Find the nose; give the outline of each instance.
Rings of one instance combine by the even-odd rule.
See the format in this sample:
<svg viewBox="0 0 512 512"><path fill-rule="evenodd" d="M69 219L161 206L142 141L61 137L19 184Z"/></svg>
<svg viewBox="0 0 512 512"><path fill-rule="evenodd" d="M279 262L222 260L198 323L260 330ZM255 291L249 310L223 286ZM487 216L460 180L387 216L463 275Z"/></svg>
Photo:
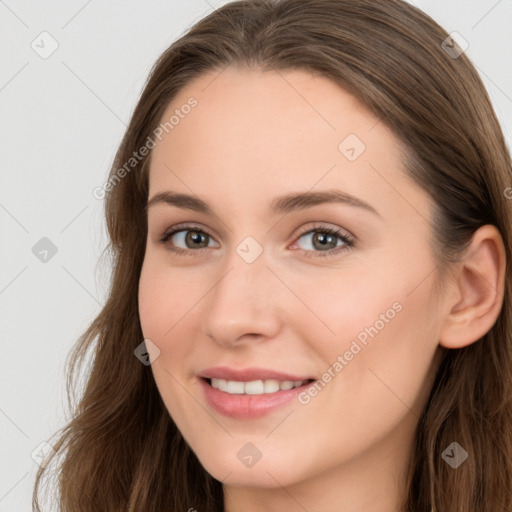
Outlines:
<svg viewBox="0 0 512 512"><path fill-rule="evenodd" d="M283 310L285 306L284 286L267 265L264 252L255 261L248 263L234 251L223 267L210 293L205 297L207 301L203 319L203 332L217 343L227 347L235 346L248 341L263 340L277 336L283 319Z"/></svg>

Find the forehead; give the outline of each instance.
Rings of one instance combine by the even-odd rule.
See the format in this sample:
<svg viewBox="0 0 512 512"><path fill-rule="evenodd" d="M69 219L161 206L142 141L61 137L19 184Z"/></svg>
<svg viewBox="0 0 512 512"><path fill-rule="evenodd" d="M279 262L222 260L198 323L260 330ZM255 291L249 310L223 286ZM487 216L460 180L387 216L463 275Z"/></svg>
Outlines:
<svg viewBox="0 0 512 512"><path fill-rule="evenodd" d="M403 187L414 187L413 182L408 182L404 172L402 147L399 141L380 119L364 108L358 100L330 79L301 70L267 71L256 69L227 68L221 71L212 71L198 77L185 86L168 106L160 122L168 124L153 151L150 172L150 196L157 191L172 188L184 192L208 193L228 197L234 201L237 195L260 200L291 190L308 190L316 186L322 188L337 188L364 198L368 202L397 203L392 184L401 180ZM186 107L192 98L196 101L193 108Z"/></svg>
<svg viewBox="0 0 512 512"><path fill-rule="evenodd" d="M171 129L177 146L181 135L186 136L186 127L197 130L196 137L203 137L207 131L208 138L226 144L230 142L223 137L224 133L229 133L232 142L238 142L241 149L250 148L251 142L272 141L274 146L304 138L319 143L318 136L325 140L326 145L333 142L335 151L344 134L354 133L363 139L368 138L376 125L381 124L377 137L385 136L390 144L396 142L392 133L353 96L329 79L303 70L265 71L255 68L230 67L219 71L211 71L198 77L181 89L166 110L160 122L164 123L186 106L191 96L197 100L197 106ZM279 140L273 139L279 133Z"/></svg>

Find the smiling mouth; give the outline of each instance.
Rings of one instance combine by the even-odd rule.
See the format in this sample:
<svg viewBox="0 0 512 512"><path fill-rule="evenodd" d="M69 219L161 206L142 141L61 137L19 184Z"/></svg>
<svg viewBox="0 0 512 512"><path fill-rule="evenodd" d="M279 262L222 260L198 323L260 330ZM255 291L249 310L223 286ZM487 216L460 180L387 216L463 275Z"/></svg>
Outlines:
<svg viewBox="0 0 512 512"><path fill-rule="evenodd" d="M306 386L315 381L311 379L296 381L284 381L271 379L248 381L249 382L236 381L214 378L201 378L205 381L213 388L226 393L234 395L268 395L277 393L288 390Z"/></svg>

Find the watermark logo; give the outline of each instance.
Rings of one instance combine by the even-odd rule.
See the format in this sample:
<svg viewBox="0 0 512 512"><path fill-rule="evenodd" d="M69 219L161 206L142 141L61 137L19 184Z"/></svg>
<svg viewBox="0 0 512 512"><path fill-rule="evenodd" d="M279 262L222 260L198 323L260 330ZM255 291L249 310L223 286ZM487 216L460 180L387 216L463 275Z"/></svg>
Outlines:
<svg viewBox="0 0 512 512"><path fill-rule="evenodd" d="M349 134L338 146L339 152L348 160L352 162L354 161L365 151L366 147L362 140L354 134Z"/></svg>
<svg viewBox="0 0 512 512"><path fill-rule="evenodd" d="M32 252L42 263L46 263L50 261L54 257L58 250L57 246L47 237L42 237L32 248Z"/></svg>
<svg viewBox="0 0 512 512"><path fill-rule="evenodd" d="M252 263L262 254L263 250L262 246L251 236L248 236L237 246L236 251L239 256L247 263Z"/></svg>
<svg viewBox="0 0 512 512"><path fill-rule="evenodd" d="M43 441L30 453L31 457L39 466L44 468L47 465L49 456L51 453L55 452L54 448L47 442Z"/></svg>
<svg viewBox="0 0 512 512"><path fill-rule="evenodd" d="M246 467L251 468L262 458L262 452L251 442L247 442L237 453L238 458Z"/></svg>
<svg viewBox="0 0 512 512"><path fill-rule="evenodd" d="M59 45L57 41L52 35L45 31L42 31L31 43L31 47L34 52L41 58L45 60L47 59L58 49Z"/></svg>
<svg viewBox="0 0 512 512"><path fill-rule="evenodd" d="M456 59L463 53L467 50L469 46L468 42L464 39L460 33L455 31L450 33L448 37L442 42L441 47L452 59Z"/></svg>
<svg viewBox="0 0 512 512"><path fill-rule="evenodd" d="M468 452L464 450L461 445L456 442L452 442L442 453L442 457L451 467L455 469L461 465L468 457Z"/></svg>
<svg viewBox="0 0 512 512"><path fill-rule="evenodd" d="M134 351L134 355L146 366L148 366L154 362L160 355L160 350L158 346L153 342L149 339L145 339L143 342L138 345Z"/></svg>

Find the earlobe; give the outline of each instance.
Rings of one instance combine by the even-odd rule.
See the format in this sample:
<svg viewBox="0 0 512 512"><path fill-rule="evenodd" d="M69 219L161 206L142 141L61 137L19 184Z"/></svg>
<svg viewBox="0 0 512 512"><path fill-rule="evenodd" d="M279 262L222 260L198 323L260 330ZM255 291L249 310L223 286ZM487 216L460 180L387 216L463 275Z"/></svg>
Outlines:
<svg viewBox="0 0 512 512"><path fill-rule="evenodd" d="M478 229L474 234L463 261L459 264L458 271L453 284L456 288L454 295L455 299L451 303L447 303L447 314L440 333L439 343L442 347L455 349L461 348L477 341L487 333L496 322L503 303L504 284L506 263L506 254L501 234L494 225L485 225Z"/></svg>

